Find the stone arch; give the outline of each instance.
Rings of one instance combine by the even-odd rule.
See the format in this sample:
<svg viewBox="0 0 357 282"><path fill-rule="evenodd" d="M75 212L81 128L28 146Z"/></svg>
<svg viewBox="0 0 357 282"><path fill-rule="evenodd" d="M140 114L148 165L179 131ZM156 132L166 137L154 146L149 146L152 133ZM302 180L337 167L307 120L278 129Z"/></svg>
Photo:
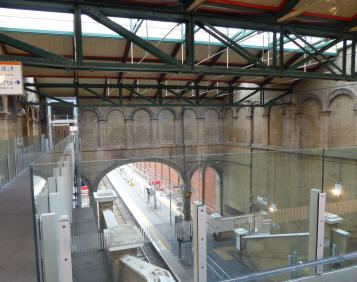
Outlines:
<svg viewBox="0 0 357 282"><path fill-rule="evenodd" d="M331 104L336 97L341 95L345 95L350 97L354 103L353 109L357 109L356 95L350 90L345 88L341 88L334 91L328 95L328 109L329 109Z"/></svg>
<svg viewBox="0 0 357 282"><path fill-rule="evenodd" d="M323 111L324 109L323 104L320 98L320 97L315 94L306 94L308 95L304 95L304 96L298 103L296 109L296 113L300 114L302 112L302 108L305 103L309 100L315 100L318 104L320 108L319 111Z"/></svg>
<svg viewBox="0 0 357 282"><path fill-rule="evenodd" d="M140 158L134 159L136 158L132 159L127 159L119 160L115 162L110 162L111 165L110 165L102 170L99 174L95 176L94 180L88 182L93 184L92 186L93 190L91 191L95 192L97 189L98 185L105 175L106 175L111 171L121 166L126 165L131 163L147 161L145 162L156 162L164 164L174 169L178 174L180 178L181 183L185 184L185 180L183 176L183 169L177 164L171 161L166 159L156 158ZM84 174L87 173L91 173L91 171L86 172L84 169ZM86 178L89 180L89 177Z"/></svg>
<svg viewBox="0 0 357 282"><path fill-rule="evenodd" d="M211 213L215 212L222 213L222 177L220 171L214 166L210 164L201 163L194 166L191 170L189 174L189 180L191 185L192 195L192 202L197 200L203 203L206 207L208 212Z"/></svg>
<svg viewBox="0 0 357 282"><path fill-rule="evenodd" d="M123 112L121 110L117 109L113 109L107 113L106 120L107 118L107 133L106 131L107 139L107 143L109 147L124 147L127 143L125 116Z"/></svg>
<svg viewBox="0 0 357 282"><path fill-rule="evenodd" d="M354 145L354 104L353 106L354 95L344 94L340 92L331 96L331 100L329 102L329 111L330 109L328 120L328 147L334 148L341 147L349 147Z"/></svg>
<svg viewBox="0 0 357 282"><path fill-rule="evenodd" d="M82 148L85 149L91 148L91 149L99 147L99 125L98 120L99 122L100 118L97 111L94 109L88 108L90 109L85 109L80 113L79 118L79 135L81 139Z"/></svg>
<svg viewBox="0 0 357 282"><path fill-rule="evenodd" d="M177 118L177 114L173 109L165 107L166 108L160 108L155 112L153 116L154 118L158 118L161 112L163 111L167 111L171 112L175 119Z"/></svg>
<svg viewBox="0 0 357 282"><path fill-rule="evenodd" d="M162 109L157 112L157 141L161 144L174 144L175 142L175 120L176 120L174 111L170 109Z"/></svg>
<svg viewBox="0 0 357 282"><path fill-rule="evenodd" d="M183 107L180 111L178 117L183 118L184 113L187 111L191 111L195 114L196 118L200 116L200 112L198 112L195 108L187 107Z"/></svg>
<svg viewBox="0 0 357 282"><path fill-rule="evenodd" d="M129 116L130 119L134 119L135 114L139 111L144 111L148 114L150 118L153 118L153 112L150 110L152 109L141 107L137 108L135 108Z"/></svg>
<svg viewBox="0 0 357 282"><path fill-rule="evenodd" d="M152 131L151 124L152 112L145 108L139 108L134 111L132 117L133 143L140 146L141 145L150 145L152 140Z"/></svg>
<svg viewBox="0 0 357 282"><path fill-rule="evenodd" d="M81 108L81 111L79 113L79 120L80 118L81 113L85 112L86 111L90 111L95 112L98 118L98 120L104 120L104 117L102 113L98 108L92 107L84 107L86 108Z"/></svg>
<svg viewBox="0 0 357 282"><path fill-rule="evenodd" d="M215 109L208 108L205 113L204 131L204 135L205 143L216 143L220 141L220 128L219 119L220 119L222 115Z"/></svg>
<svg viewBox="0 0 357 282"><path fill-rule="evenodd" d="M116 111L121 112L121 113L126 120L127 116L127 115L125 111L119 108L112 108L110 109L103 115L103 119L106 120L108 120L108 116L114 111Z"/></svg>
<svg viewBox="0 0 357 282"><path fill-rule="evenodd" d="M297 123L298 121L299 133L299 146L302 148L318 148L320 144L320 113L322 109L322 105L320 99L316 99L313 97L308 97L303 100L303 102L299 104L298 113L299 113Z"/></svg>
<svg viewBox="0 0 357 282"><path fill-rule="evenodd" d="M198 142L198 125L197 121L198 115L196 111L190 108L185 108L182 112L182 119L184 131L183 133L184 135L184 139L186 144L197 144Z"/></svg>

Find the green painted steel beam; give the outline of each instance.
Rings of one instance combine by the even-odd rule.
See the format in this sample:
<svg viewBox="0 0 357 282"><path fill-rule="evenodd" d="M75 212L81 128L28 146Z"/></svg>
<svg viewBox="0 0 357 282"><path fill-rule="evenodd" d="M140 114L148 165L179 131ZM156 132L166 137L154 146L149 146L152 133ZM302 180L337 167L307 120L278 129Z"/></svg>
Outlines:
<svg viewBox="0 0 357 282"><path fill-rule="evenodd" d="M343 38L338 38L340 39L336 39L328 43L324 46L319 49L319 52L322 53L331 48L343 40ZM307 57L300 61L290 67L290 69L296 69L301 66L303 65L311 59L312 59L317 55L314 53L307 56Z"/></svg>
<svg viewBox="0 0 357 282"><path fill-rule="evenodd" d="M54 63L58 63L62 65L69 65L73 64L73 60L58 55L37 47L29 44L20 40L16 39L5 34L0 32L0 42L4 43L16 48L32 54L49 60L50 62Z"/></svg>
<svg viewBox="0 0 357 282"><path fill-rule="evenodd" d="M34 93L41 97L45 98L49 98L57 101L64 104L70 104L72 105L73 103L68 102L54 96L49 95L39 91L26 87L24 87L24 90Z"/></svg>
<svg viewBox="0 0 357 282"><path fill-rule="evenodd" d="M40 67L44 67L57 69L72 70L106 71L147 72L151 72L160 73L164 72L171 73L187 73L212 75L255 76L287 77L298 78L335 80L356 81L357 79L355 76L347 74L328 74L322 73L306 72L295 70L292 67L282 71L270 69L263 69L232 67L228 68L215 66L216 67L195 66L193 70L186 68L182 69L171 65L136 64L110 63L90 63L84 62L81 66L69 65L64 66L60 64L55 64L48 59L36 58L25 56L18 56L0 55L0 60L17 61L21 61L25 66ZM294 68L297 68L311 58L308 55L309 59L305 59L295 64Z"/></svg>
<svg viewBox="0 0 357 282"><path fill-rule="evenodd" d="M263 105L266 106L271 106L278 100L292 93L292 90L289 90L280 95L276 97L271 99Z"/></svg>
<svg viewBox="0 0 357 282"><path fill-rule="evenodd" d="M345 73L345 71L344 71L332 61L330 61L328 57L322 52L319 51L315 46L311 44L301 36L295 33L295 32L292 28L291 30L293 33L294 31L295 36L300 40L313 51L314 51L314 54L316 54L315 59L317 59L317 55L319 55L324 58L327 62L326 64L328 63L332 65L338 70L342 73ZM299 44L295 41L294 42L295 44ZM346 42L346 40L342 41L345 42ZM343 49L345 50L347 47ZM300 47L301 49L303 48L301 47ZM343 57L346 58L346 56Z"/></svg>
<svg viewBox="0 0 357 282"><path fill-rule="evenodd" d="M119 104L106 97L102 95L101 95L89 88L84 88L86 91L94 95L99 98L108 102L113 105L117 105Z"/></svg>
<svg viewBox="0 0 357 282"><path fill-rule="evenodd" d="M99 23L100 23L108 28L113 31L124 37L128 40L132 42L163 61L168 64L173 65L181 69L183 66L182 64L172 57L151 44L128 30L119 24L111 20L97 9L89 6L81 6L82 9L86 14Z"/></svg>
<svg viewBox="0 0 357 282"><path fill-rule="evenodd" d="M200 27L219 41L242 57L246 59L248 62L257 66L260 67L268 68L268 66L263 62L258 59L254 56L248 51L244 48L242 47L236 42L232 40L228 37L212 26L209 25L205 26L201 24L199 24Z"/></svg>
<svg viewBox="0 0 357 282"><path fill-rule="evenodd" d="M311 54L309 50L308 50L303 46L296 40L292 38L288 35L286 34L285 36L291 39L291 41L308 55L313 55L313 59L319 63L320 63L320 65L324 67L332 73L335 74L337 73L332 69L329 67L328 63L323 61L320 59L319 59L318 55L320 55L320 53L315 51L315 52Z"/></svg>
<svg viewBox="0 0 357 282"><path fill-rule="evenodd" d="M95 84L97 83L84 84L78 83L78 88L107 88L105 87L114 88L120 88L122 87L130 90L138 88L139 89L156 89L158 88L170 90L181 89L189 91L197 88L200 90L231 90L229 89L238 90L253 90L262 89L262 88L266 91L280 91L287 90L290 88L268 87L256 87L234 86L218 86L212 85L214 86L188 85L169 85L155 84L157 85L149 84L142 84L138 85L128 84L107 84L103 83ZM71 88L75 87L75 83L24 83L26 87L33 86L41 88ZM186 93L180 94L182 95Z"/></svg>

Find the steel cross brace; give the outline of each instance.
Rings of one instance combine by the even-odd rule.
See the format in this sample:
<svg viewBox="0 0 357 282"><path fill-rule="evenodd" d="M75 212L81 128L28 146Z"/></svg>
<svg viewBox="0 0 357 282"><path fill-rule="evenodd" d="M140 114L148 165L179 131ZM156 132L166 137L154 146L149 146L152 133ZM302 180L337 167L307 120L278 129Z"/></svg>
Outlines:
<svg viewBox="0 0 357 282"><path fill-rule="evenodd" d="M105 26L111 30L117 33L142 48L146 51L152 54L166 63L170 65L174 65L179 68L183 68L183 65L172 57L151 44L133 33L117 23L111 20L106 16L98 10L92 7L88 6L81 6L82 10L89 16L99 23L103 24Z"/></svg>

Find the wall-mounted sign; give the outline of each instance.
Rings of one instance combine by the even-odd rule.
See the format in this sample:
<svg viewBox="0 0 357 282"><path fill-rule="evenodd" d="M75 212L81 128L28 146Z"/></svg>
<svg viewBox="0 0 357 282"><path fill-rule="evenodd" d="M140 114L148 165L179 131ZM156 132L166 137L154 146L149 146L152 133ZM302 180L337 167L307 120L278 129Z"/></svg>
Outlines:
<svg viewBox="0 0 357 282"><path fill-rule="evenodd" d="M75 132L78 131L78 126L71 126L69 127L71 132Z"/></svg>
<svg viewBox="0 0 357 282"><path fill-rule="evenodd" d="M22 64L19 62L6 62L0 61L0 95L23 95L24 91L23 89L24 85L23 86Z"/></svg>

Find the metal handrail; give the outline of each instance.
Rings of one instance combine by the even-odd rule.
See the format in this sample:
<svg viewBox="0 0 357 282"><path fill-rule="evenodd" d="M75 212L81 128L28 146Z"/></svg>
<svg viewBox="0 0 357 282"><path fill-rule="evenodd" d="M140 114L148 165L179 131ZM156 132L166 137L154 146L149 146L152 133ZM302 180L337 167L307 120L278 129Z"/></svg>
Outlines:
<svg viewBox="0 0 357 282"><path fill-rule="evenodd" d="M284 267L251 274L249 274L226 280L222 280L221 282L247 281L269 277L275 275L279 275L307 268L311 268L319 266L319 265L335 263L357 258L357 252L351 252L351 253L322 259L308 262L301 264Z"/></svg>

